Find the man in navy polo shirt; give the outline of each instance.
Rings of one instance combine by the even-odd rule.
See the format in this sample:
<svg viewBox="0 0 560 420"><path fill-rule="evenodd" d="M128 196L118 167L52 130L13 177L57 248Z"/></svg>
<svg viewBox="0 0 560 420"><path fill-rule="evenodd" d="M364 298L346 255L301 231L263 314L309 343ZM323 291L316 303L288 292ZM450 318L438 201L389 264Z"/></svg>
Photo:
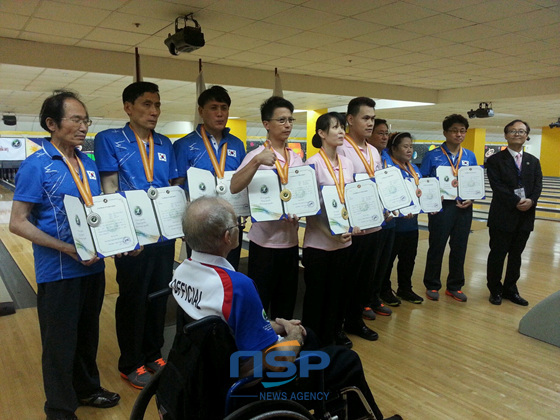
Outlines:
<svg viewBox="0 0 560 420"><path fill-rule="evenodd" d="M190 167L194 167L210 171L216 177L216 171L214 165L219 164L223 153L226 153L224 171L235 171L240 165L246 154L243 142L238 138L230 133L230 129L226 127L228 121L231 99L226 89L217 85L203 91L198 99L198 111L204 123L199 124L195 131L176 141L173 145L177 161L177 167L179 175L178 183L187 187L186 182L187 171ZM242 228L239 233L239 245L229 253L227 259L237 271L239 263L243 231Z"/></svg>
<svg viewBox="0 0 560 420"><path fill-rule="evenodd" d="M439 290L441 286L441 266L446 245L448 240L450 245L449 264L449 272L447 280L447 286L445 294L461 302L466 302L467 297L461 290L465 283L464 270L464 263L472 220L472 200L442 200L443 211L429 216L429 245L424 276L424 282L428 299L436 301L439 299ZM438 166L447 166L452 167L455 174L461 166L477 166L477 161L473 152L464 148L460 145L464 141L469 125L468 120L459 114L453 114L446 117L443 122L443 134L446 140L441 146L430 151L424 156L420 169L423 177L435 177Z"/></svg>
<svg viewBox="0 0 560 420"><path fill-rule="evenodd" d="M142 389L152 377L148 371L155 372L166 364L161 355L166 307L166 298L160 298L148 303L146 295L165 288L172 278L175 249L175 239L145 246L140 257L133 253L115 259L119 295L116 305L116 329L121 354L118 365L121 376L135 388ZM167 186L178 177L175 158L171 142L168 138L154 131L160 114L161 103L157 84L146 82L135 82L124 89L123 96L124 109L131 121L123 128L106 130L97 134L94 145L96 162L101 175L101 183L104 193L131 190L147 190L151 187L158 188ZM148 159L150 143L154 149L153 167Z"/></svg>

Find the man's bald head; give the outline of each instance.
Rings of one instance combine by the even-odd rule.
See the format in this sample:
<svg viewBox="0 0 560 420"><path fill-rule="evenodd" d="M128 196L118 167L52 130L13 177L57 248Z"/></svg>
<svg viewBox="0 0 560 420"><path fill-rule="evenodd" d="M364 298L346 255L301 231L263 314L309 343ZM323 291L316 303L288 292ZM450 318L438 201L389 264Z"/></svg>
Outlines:
<svg viewBox="0 0 560 420"><path fill-rule="evenodd" d="M237 225L236 215L232 206L226 201L220 198L214 197L200 197L189 204L183 217L183 229L187 243L193 250L210 254L221 255L225 246L224 237L227 230Z"/></svg>

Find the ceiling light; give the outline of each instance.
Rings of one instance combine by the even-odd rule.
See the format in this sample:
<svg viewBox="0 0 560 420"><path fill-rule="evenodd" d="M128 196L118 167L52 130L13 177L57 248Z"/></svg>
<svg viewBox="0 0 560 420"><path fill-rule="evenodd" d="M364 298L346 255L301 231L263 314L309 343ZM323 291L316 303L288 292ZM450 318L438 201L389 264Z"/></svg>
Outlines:
<svg viewBox="0 0 560 420"><path fill-rule="evenodd" d="M550 129L551 128L555 128L556 127L560 128L560 116L557 121L549 124Z"/></svg>
<svg viewBox="0 0 560 420"><path fill-rule="evenodd" d="M3 115L2 119L4 124L8 126L14 126L17 124L17 120L15 115Z"/></svg>
<svg viewBox="0 0 560 420"><path fill-rule="evenodd" d="M193 17L193 13L187 14L189 15L180 16L175 19L175 34L170 34L164 42L172 55L177 55L182 52L190 53L204 46L205 44L204 35L201 30L201 28L197 21ZM179 27L179 21L183 19L184 25L180 30ZM193 22L195 26L186 26L189 20Z"/></svg>
<svg viewBox="0 0 560 420"><path fill-rule="evenodd" d="M494 112L492 108L492 103L482 102L479 104L479 108L475 110L471 109L471 110L467 112L469 118L487 118L492 117L494 116Z"/></svg>

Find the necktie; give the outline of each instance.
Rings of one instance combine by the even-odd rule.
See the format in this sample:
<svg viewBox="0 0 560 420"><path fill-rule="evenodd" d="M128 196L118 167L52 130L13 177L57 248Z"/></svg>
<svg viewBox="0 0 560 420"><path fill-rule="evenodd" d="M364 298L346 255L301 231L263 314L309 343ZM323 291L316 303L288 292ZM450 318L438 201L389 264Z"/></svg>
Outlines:
<svg viewBox="0 0 560 420"><path fill-rule="evenodd" d="M515 157L515 161L518 168L519 169L521 169L521 164L522 156L519 152Z"/></svg>

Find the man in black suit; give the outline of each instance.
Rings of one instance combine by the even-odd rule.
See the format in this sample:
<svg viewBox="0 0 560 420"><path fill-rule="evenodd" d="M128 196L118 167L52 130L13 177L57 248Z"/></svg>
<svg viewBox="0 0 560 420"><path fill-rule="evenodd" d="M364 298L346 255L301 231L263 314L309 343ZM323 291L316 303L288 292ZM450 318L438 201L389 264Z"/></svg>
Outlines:
<svg viewBox="0 0 560 420"><path fill-rule="evenodd" d="M490 240L490 250L487 266L487 285L491 294L489 300L493 305L500 305L503 297L518 305L527 306L529 302L520 296L516 284L520 276L521 256L534 225L536 204L542 190L542 173L539 160L528 153L523 152L523 145L529 138L530 126L521 120L515 120L504 127L505 137L508 143L508 148L490 157L486 162L487 174L493 194L488 220ZM505 256L509 255L503 286L501 280Z"/></svg>

